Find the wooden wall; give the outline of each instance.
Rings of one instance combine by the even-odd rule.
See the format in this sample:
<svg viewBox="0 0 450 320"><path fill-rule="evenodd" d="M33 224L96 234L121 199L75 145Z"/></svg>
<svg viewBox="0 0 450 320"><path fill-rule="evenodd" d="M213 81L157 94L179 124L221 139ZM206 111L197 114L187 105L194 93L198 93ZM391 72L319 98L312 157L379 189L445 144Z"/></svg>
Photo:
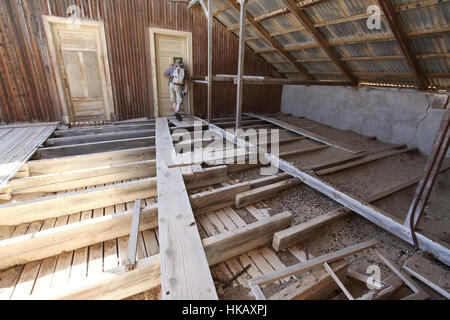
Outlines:
<svg viewBox="0 0 450 320"><path fill-rule="evenodd" d="M186 3L175 3L168 0L0 0L0 122L33 121L46 121L61 120L61 114L53 71L51 65L41 17L45 15L67 16L66 9L73 4L80 7L84 19L104 20L110 66L114 101L116 112L120 120L153 115L153 91L151 79L151 67L148 28L154 27L193 32L194 67L190 74L197 77L207 76L207 35L206 20L200 8L188 10ZM216 21L214 27L214 74L237 74L237 61L238 39ZM275 112L280 109L282 86L246 86L244 96L244 111L263 112ZM214 90L214 116L219 117L234 114L236 89L233 84L216 83ZM250 75L278 76L273 68L247 48L245 66L245 73ZM206 86L195 84L194 89L194 105L196 115L206 116Z"/></svg>

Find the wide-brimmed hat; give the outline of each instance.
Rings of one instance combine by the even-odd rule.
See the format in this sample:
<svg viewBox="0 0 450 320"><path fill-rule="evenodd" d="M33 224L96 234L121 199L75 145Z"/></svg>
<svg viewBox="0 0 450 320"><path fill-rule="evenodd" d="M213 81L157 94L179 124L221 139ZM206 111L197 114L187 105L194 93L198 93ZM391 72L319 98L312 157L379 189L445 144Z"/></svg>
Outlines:
<svg viewBox="0 0 450 320"><path fill-rule="evenodd" d="M182 66L184 65L183 60L183 58L177 57L175 58L174 59L174 65L177 66Z"/></svg>

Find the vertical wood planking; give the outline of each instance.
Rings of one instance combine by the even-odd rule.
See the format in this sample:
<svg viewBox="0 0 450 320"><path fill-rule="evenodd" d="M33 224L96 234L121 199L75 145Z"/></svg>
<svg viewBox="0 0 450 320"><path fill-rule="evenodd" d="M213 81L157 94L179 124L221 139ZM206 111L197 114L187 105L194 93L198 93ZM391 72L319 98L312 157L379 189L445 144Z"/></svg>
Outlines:
<svg viewBox="0 0 450 320"><path fill-rule="evenodd" d="M136 118L153 115L153 88L150 80L151 68L148 28L154 27L193 32L193 69L190 74L197 77L207 76L207 20L200 8L188 9L185 3L156 0L119 0L115 1L99 0L12 0L0 2L0 122L39 121L57 121L62 119L55 79L47 47L47 42L42 21L42 15L51 15L65 17L67 7L73 4L79 5L84 19L104 20L116 116L120 119ZM238 39L218 22L213 22L213 51L224 53L213 57L213 73L235 74L237 67ZM243 112L275 112L279 110L282 86L257 86L245 85ZM230 83L214 87L212 100L213 117L229 116L234 114L236 86ZM246 47L245 74L254 75L276 76L274 69L261 58L252 53L250 49ZM197 116L206 117L207 91L206 85L192 85L194 97L194 109Z"/></svg>

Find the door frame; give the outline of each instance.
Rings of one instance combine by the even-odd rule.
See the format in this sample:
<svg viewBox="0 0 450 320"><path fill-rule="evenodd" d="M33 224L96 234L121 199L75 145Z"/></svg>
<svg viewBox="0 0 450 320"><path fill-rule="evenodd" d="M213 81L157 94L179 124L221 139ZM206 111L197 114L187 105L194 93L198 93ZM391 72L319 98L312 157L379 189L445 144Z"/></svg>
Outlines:
<svg viewBox="0 0 450 320"><path fill-rule="evenodd" d="M54 16L42 15L44 28L47 40L47 44L50 55L51 64L56 80L57 89L61 106L63 121L65 123L71 122L71 102L69 101L70 93L69 89L63 80L63 76L56 49L52 28L52 24L62 24L70 22L72 19L70 18ZM106 40L104 23L102 21L98 21L79 19L80 26L89 26L98 28L99 36L99 55L99 59L103 60L103 63L99 63L100 74L104 76L104 85L102 82L107 119L111 121L111 117L115 117L115 109L112 89L111 78Z"/></svg>
<svg viewBox="0 0 450 320"><path fill-rule="evenodd" d="M153 89L154 111L154 117L157 118L159 117L159 104L158 97L157 74L156 47L155 36L158 34L163 35L183 37L187 39L187 46L188 62L189 74L191 78L193 74L193 55L192 36L192 32L188 32L175 30L171 29L166 29L150 27L149 29L150 43L150 48L152 71L152 83ZM193 106L193 88L190 84L189 98L190 108L190 114L192 114L194 109Z"/></svg>

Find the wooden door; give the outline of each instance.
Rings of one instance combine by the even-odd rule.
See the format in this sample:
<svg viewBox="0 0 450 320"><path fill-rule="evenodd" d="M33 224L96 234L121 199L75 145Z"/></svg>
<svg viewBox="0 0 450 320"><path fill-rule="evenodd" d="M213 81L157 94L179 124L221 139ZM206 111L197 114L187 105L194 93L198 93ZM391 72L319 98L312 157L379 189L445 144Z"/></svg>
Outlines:
<svg viewBox="0 0 450 320"><path fill-rule="evenodd" d="M154 33L154 56L156 64L156 76L158 117L174 115L173 104L170 100L170 96L168 82L168 77L164 76L164 72L173 62L174 57L182 57L186 68L187 68L190 75L189 62L189 37L185 35L178 35L174 34ZM187 113L188 98L185 96L183 108L180 112Z"/></svg>
<svg viewBox="0 0 450 320"><path fill-rule="evenodd" d="M106 50L106 46L104 42L103 24L98 22L86 24L81 23L77 28L70 25L70 21L58 21L50 22L51 41L50 46L53 46L53 51L58 75L60 79L61 88L60 92L64 97L66 109L70 122L85 121L110 120L113 118L113 113L112 98L110 84L109 68L107 67Z"/></svg>

